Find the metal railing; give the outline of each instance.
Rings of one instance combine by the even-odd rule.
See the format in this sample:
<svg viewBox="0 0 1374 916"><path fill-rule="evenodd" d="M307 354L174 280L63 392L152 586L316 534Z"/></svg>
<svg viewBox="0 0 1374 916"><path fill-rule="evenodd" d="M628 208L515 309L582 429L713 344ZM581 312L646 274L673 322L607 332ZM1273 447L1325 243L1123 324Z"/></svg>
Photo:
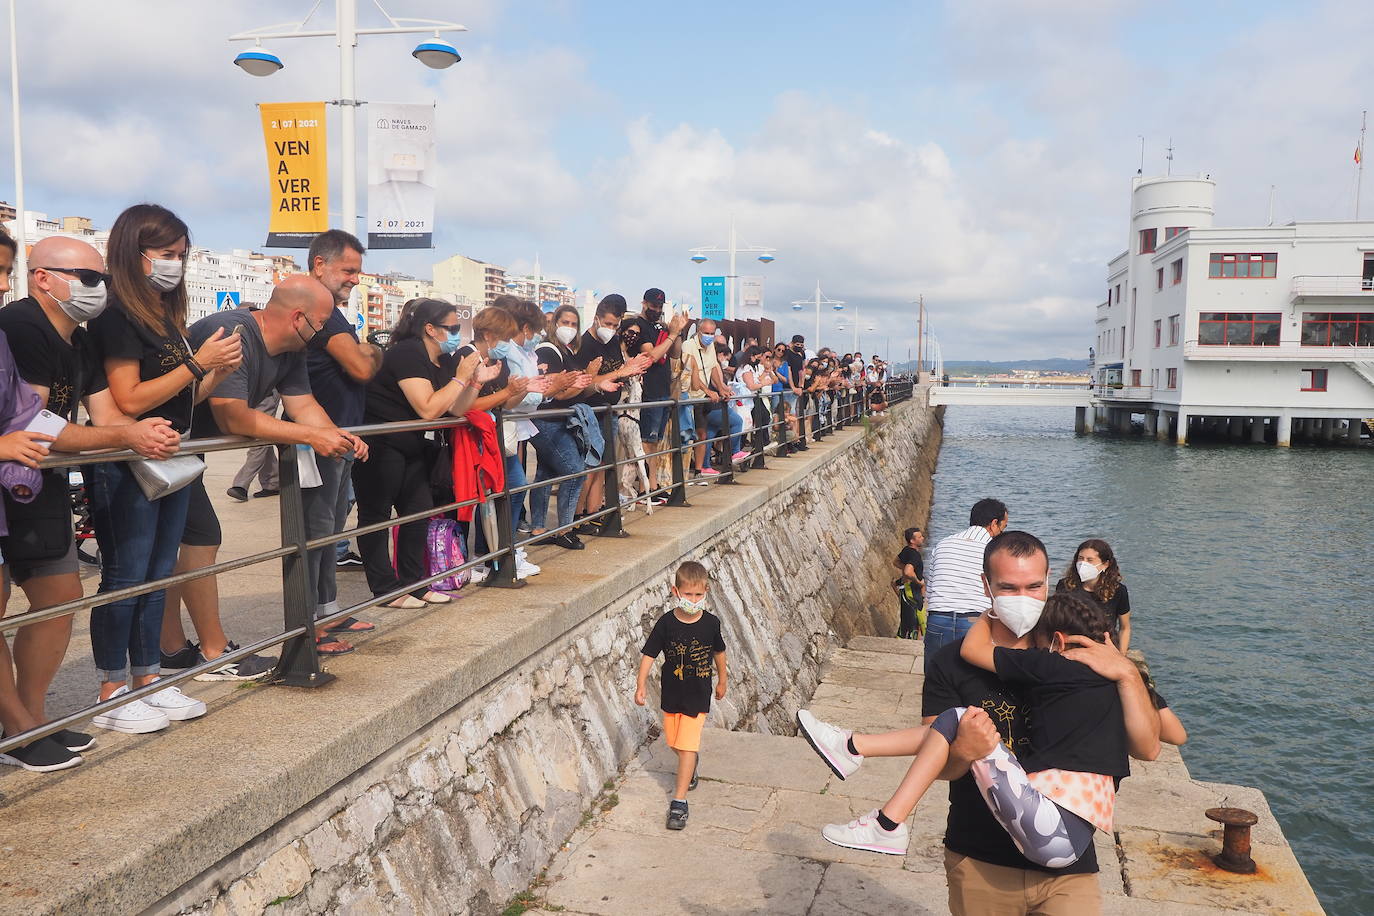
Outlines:
<svg viewBox="0 0 1374 916"><path fill-rule="evenodd" d="M1268 361L1339 362L1354 362L1374 359L1374 346L1360 346L1352 344L1323 345L1319 344L1304 344L1299 341L1287 341L1271 345L1211 343L1201 343L1195 339L1185 341L1183 352L1185 358L1193 360L1218 359Z"/></svg>
<svg viewBox="0 0 1374 916"><path fill-rule="evenodd" d="M1098 385L1095 389L1096 396L1100 398L1126 400L1148 400L1153 397L1154 387L1148 386Z"/></svg>
<svg viewBox="0 0 1374 916"><path fill-rule="evenodd" d="M1292 278L1291 296L1295 298L1313 296L1348 296L1367 297L1374 296L1374 281L1360 276L1338 275L1297 275Z"/></svg>
<svg viewBox="0 0 1374 916"><path fill-rule="evenodd" d="M313 631L395 600L415 590L492 560L497 563L482 584L489 587L520 588L525 583L516 577L516 553L521 547L599 520L591 534L603 537L626 537L618 476L621 467L654 457L670 455L672 484L655 488L656 480L630 503L667 493L667 506L686 507L687 452L703 446L708 449L741 435L752 438L746 457L734 463L727 444L721 474L697 482L727 485L737 483L736 475L763 468L773 436L785 436L781 418L771 415L768 426L731 435L728 413L740 400L774 399L773 391L755 395L642 402L594 407L604 441L601 464L573 473L510 488L508 480L500 490L311 539L307 535L296 446L232 436L183 441L179 455L197 455L269 445L278 446L281 546L125 588L90 595L58 605L0 619L0 638L23 627L192 581L279 559L282 564L283 631L198 664L160 677L152 683L53 720L28 731L0 738L0 754L280 644L281 656L267 683L303 687L322 686L336 678L321 668ZM441 517L459 509L478 506L490 499L495 514L497 543L481 556L318 618L307 575L307 557L312 550L331 549L341 541L404 524ZM512 526L511 500L530 491L599 473L607 475L604 507L570 523L518 540ZM869 416L872 404L864 387L821 395L804 393L798 405L799 423L810 426L801 434L817 441ZM671 447L645 455L617 456L616 425L623 414L647 407L671 407ZM411 421L350 427L359 436L454 429L468 425L464 418L450 417L432 421ZM42 468L65 469L97 464L141 460L131 449L93 453L51 455L39 463ZM505 424L519 420L564 418L575 412L570 407L515 412L495 410L496 441L503 444ZM685 442L677 407L704 407L707 437ZM907 380L884 384L885 403L891 405L912 399L915 384ZM717 410L722 435L709 437L710 413Z"/></svg>

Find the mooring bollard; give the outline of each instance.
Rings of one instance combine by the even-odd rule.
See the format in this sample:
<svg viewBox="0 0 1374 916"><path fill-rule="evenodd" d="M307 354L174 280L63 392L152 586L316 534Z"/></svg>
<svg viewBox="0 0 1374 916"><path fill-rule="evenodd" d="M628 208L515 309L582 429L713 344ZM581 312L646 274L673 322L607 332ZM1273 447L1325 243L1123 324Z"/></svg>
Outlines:
<svg viewBox="0 0 1374 916"><path fill-rule="evenodd" d="M1256 870L1256 864L1251 857L1251 829L1258 821L1257 815L1247 810L1233 807L1218 807L1205 810L1205 817L1224 825L1221 853L1212 856L1213 862L1222 869L1241 874L1253 874Z"/></svg>

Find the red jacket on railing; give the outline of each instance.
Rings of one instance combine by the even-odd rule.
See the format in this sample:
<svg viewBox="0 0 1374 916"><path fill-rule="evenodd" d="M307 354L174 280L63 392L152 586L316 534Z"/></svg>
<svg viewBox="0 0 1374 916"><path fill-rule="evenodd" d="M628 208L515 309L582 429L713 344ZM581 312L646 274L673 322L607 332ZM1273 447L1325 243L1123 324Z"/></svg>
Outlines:
<svg viewBox="0 0 1374 916"><path fill-rule="evenodd" d="M504 457L494 418L486 411L471 411L464 416L468 424L452 428L454 501L462 501L476 498L485 503L487 494L497 492L504 488ZM470 521L473 515L473 506L458 508L458 516L461 521Z"/></svg>

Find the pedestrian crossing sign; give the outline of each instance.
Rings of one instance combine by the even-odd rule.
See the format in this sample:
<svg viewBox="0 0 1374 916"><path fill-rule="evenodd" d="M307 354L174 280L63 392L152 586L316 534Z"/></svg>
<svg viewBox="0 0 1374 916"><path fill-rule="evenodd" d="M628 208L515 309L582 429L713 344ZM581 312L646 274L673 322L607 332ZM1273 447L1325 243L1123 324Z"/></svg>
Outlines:
<svg viewBox="0 0 1374 916"><path fill-rule="evenodd" d="M216 293L216 310L229 310L237 308L241 302L241 293L238 291L220 291Z"/></svg>

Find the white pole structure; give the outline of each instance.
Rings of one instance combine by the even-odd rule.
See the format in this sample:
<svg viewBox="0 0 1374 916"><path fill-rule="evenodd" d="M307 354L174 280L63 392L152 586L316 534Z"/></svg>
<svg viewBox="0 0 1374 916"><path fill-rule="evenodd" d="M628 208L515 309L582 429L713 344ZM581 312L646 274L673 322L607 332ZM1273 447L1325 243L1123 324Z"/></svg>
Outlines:
<svg viewBox="0 0 1374 916"><path fill-rule="evenodd" d="M27 296L26 222L22 157L21 127L16 12L17 0L10 0L9 12L11 63L13 153L15 181L15 239L17 249L14 262L14 293L12 298L16 300Z"/></svg>
<svg viewBox="0 0 1374 916"><path fill-rule="evenodd" d="M734 217L731 217L728 247L705 246L689 249L689 253L693 262L700 264L707 260L706 255L714 253L729 254L729 273L726 279L726 320L735 320L738 295L737 257L739 253L758 254L757 259L765 264L772 263L777 248L762 246L739 246Z"/></svg>
<svg viewBox="0 0 1374 916"><path fill-rule="evenodd" d="M342 187L340 193L340 227L356 235L364 235L358 232L357 157L356 114L361 101L356 98L355 53L359 35L433 34L435 38L418 46L412 55L432 69L443 69L461 60L456 48L438 39L439 32L468 30L464 25L436 20L391 17L379 4L374 3L390 24L385 28L357 28L357 0L336 0L336 22L333 30L308 30L304 28L315 8L300 23L283 23L251 30L230 36L229 41L252 41L259 45L264 40L331 37L335 39L339 52L339 98L333 101L340 109ZM258 48L256 56L247 51L234 61L253 76L266 76L276 72L284 66L276 56ZM292 25L289 31L275 31ZM245 63L244 56L255 58Z"/></svg>
<svg viewBox="0 0 1374 916"><path fill-rule="evenodd" d="M1357 150L1357 185L1356 189L1354 219L1359 221L1361 190L1364 158L1363 153L1367 123L1367 109L1362 114L1362 124L1360 140Z"/></svg>
<svg viewBox="0 0 1374 916"><path fill-rule="evenodd" d="M854 316L854 344L853 349L856 353L859 348L860 316L860 306L856 302Z"/></svg>
<svg viewBox="0 0 1374 916"><path fill-rule="evenodd" d="M821 311L821 305L825 304L842 308L846 303L841 300L835 300L824 297L818 279L813 298L804 300L793 300L792 305L795 310L799 310L808 305L814 305L815 311L815 336L812 341L813 351L818 353L820 345Z"/></svg>

